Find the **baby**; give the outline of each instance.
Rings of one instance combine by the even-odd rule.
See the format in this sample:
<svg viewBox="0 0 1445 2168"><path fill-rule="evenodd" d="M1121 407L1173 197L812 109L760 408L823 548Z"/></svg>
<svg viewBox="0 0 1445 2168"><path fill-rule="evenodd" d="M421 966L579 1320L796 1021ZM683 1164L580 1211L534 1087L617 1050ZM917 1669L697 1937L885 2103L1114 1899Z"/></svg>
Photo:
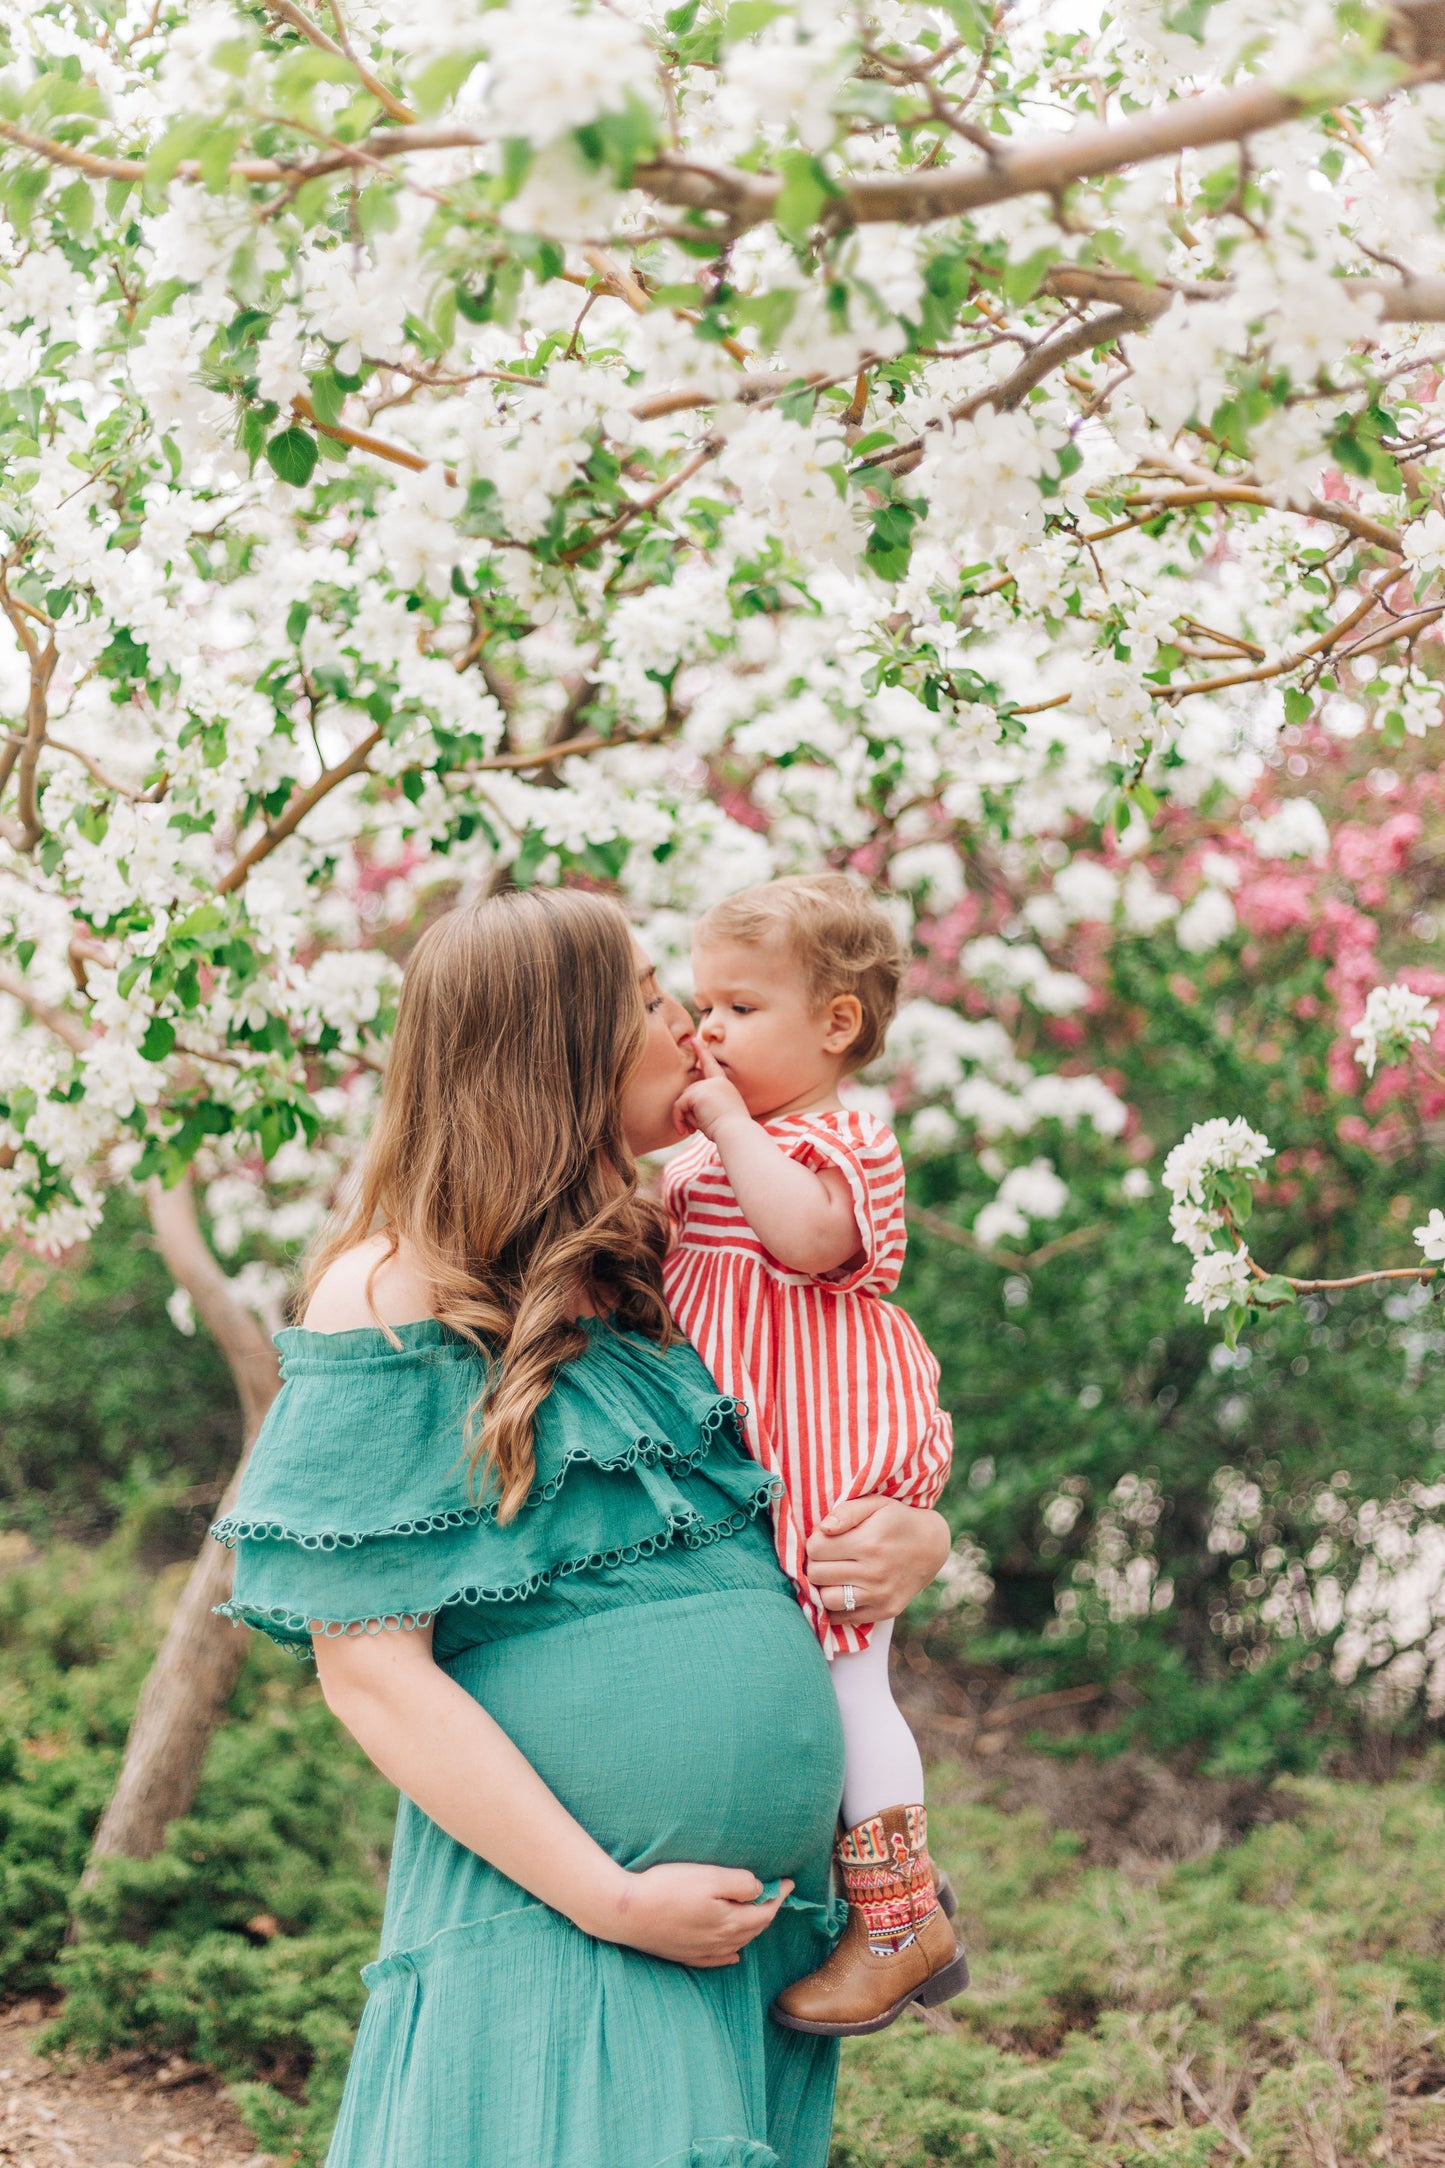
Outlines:
<svg viewBox="0 0 1445 2168"><path fill-rule="evenodd" d="M678 1127L695 1139L667 1165L663 1188L676 1236L664 1268L669 1306L723 1390L746 1403L749 1447L782 1484L774 1512L779 1555L830 1663L845 1739L844 1830L836 1851L850 1908L845 1933L823 1968L781 1995L772 2013L783 2025L814 2034L866 2034L892 2022L911 2001L940 2002L967 1984L967 1967L941 1905L928 1853L921 1756L888 1686L890 1623L850 1624L857 1591L844 1583L841 1611L829 1611L807 1572L806 1539L839 1502L881 1492L922 1508L935 1504L950 1466L951 1423L937 1403L939 1368L908 1316L880 1299L896 1286L905 1249L903 1165L894 1136L881 1119L841 1106L839 1080L879 1054L897 1002L903 954L888 916L852 878L832 874L775 881L726 898L697 924L693 958L701 1079L678 1100Z"/></svg>

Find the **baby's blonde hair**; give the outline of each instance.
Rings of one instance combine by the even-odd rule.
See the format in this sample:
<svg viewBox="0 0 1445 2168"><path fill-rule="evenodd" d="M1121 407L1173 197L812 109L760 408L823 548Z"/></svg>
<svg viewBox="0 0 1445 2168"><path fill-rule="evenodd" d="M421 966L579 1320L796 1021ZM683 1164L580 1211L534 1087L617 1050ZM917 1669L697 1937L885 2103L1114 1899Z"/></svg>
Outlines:
<svg viewBox="0 0 1445 2168"><path fill-rule="evenodd" d="M711 908L698 923L693 937L699 945L727 939L751 946L782 946L802 970L809 999L819 1009L837 995L853 995L860 1003L863 1019L845 1060L848 1071L862 1068L882 1051L888 1028L896 1011L905 959L902 944L888 913L860 882L841 872L783 878L739 891Z"/></svg>

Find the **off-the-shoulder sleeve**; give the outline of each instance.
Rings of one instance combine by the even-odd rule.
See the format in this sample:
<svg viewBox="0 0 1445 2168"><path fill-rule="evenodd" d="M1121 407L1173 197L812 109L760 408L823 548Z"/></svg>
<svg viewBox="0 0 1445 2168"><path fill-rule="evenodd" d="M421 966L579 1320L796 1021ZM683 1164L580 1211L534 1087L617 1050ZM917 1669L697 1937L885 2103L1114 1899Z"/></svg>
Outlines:
<svg viewBox="0 0 1445 2168"><path fill-rule="evenodd" d="M830 1167L841 1173L848 1185L860 1235L861 1259L854 1267L825 1276L827 1285L843 1293L857 1290L884 1296L898 1285L906 1248L903 1161L894 1133L874 1115L849 1110L843 1114L801 1119L797 1135L780 1140L791 1157L816 1170Z"/></svg>
<svg viewBox="0 0 1445 2168"><path fill-rule="evenodd" d="M237 1551L233 1594L220 1611L306 1656L313 1636L423 1625L450 1605L524 1602L560 1576L631 1562L678 1543L694 1547L739 1530L768 1504L773 1481L745 1454L738 1432L739 1403L721 1395L692 1349L681 1343L662 1353L648 1343L602 1329L590 1333L586 1353L564 1367L537 1417L535 1482L518 1516L499 1526L495 1501L470 1478L465 1441L466 1417L485 1385L484 1364L467 1342L429 1320L400 1330L400 1350L376 1330L326 1335L291 1330L278 1335L284 1382L256 1444L234 1511L215 1524L211 1534Z"/></svg>

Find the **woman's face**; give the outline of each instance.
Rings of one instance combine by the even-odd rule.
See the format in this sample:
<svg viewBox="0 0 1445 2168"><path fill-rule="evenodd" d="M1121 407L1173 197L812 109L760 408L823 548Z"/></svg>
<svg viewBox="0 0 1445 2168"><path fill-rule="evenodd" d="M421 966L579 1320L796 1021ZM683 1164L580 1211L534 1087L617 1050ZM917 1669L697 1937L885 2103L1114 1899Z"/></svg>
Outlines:
<svg viewBox="0 0 1445 2168"><path fill-rule="evenodd" d="M634 960L646 1013L647 1039L642 1059L629 1078L623 1092L623 1115L627 1144L636 1155L652 1151L679 1141L671 1110L684 1087L699 1073L692 1041L693 1023L683 1006L659 987L653 965L639 944L634 940Z"/></svg>

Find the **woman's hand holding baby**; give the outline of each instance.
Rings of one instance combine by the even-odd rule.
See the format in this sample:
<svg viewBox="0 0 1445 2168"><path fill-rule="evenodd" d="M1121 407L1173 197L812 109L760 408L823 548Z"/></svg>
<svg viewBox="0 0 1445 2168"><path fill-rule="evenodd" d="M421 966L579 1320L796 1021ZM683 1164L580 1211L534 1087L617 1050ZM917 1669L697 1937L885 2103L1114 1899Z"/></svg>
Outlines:
<svg viewBox="0 0 1445 2168"><path fill-rule="evenodd" d="M839 1502L807 1540L808 1575L828 1611L841 1616L848 1608L843 1589L850 1588L855 1599L849 1622L864 1625L897 1616L936 1577L949 1552L952 1538L948 1523L939 1512L920 1509L883 1495L872 1494Z"/></svg>

